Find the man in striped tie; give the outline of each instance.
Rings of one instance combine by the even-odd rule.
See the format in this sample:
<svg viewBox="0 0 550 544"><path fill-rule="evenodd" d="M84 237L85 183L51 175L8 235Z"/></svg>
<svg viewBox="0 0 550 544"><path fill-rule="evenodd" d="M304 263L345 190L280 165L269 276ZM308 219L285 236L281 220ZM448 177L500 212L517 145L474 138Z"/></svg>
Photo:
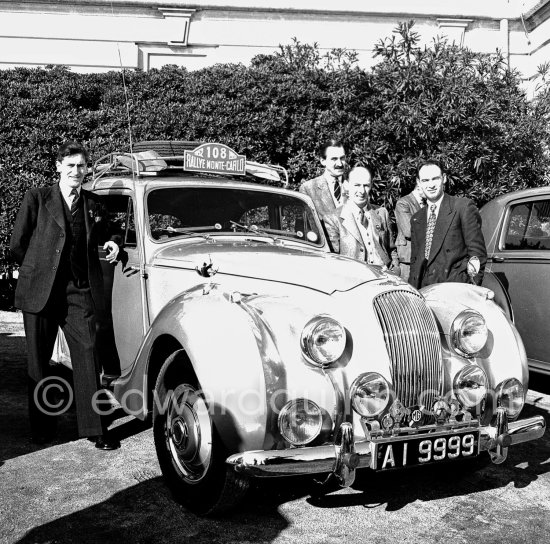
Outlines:
<svg viewBox="0 0 550 544"><path fill-rule="evenodd" d="M80 436L94 437L98 449L114 449L119 444L106 433L106 422L101 416L101 407L94 400L100 387L98 362L95 344L95 314L104 307L102 272L98 254L98 242L94 219L100 206L98 197L81 187L87 172L88 152L80 143L72 141L62 145L58 152L56 165L60 181L50 186L30 189L25 195L15 223L10 243L11 252L20 266L14 304L22 310L28 351L29 399L29 412L31 427L31 437L35 442L44 443L54 439L56 429L55 404L47 394L61 385L51 373L49 362L59 326L63 329L69 348L73 370L74 394ZM120 247L113 240L106 243L103 248L108 250L107 261L115 262Z"/></svg>
<svg viewBox="0 0 550 544"><path fill-rule="evenodd" d="M304 182L300 187L299 191L310 196L319 215L322 219L330 213L334 212L337 207L344 204L347 199L347 192L344 187L344 179L347 166L347 161L345 149L341 140L333 138L323 142L319 149L319 159L324 168L324 173L320 176Z"/></svg>
<svg viewBox="0 0 550 544"><path fill-rule="evenodd" d="M409 283L417 288L441 282L457 282L481 284L487 258L486 248L481 228L481 218L477 208L470 199L452 196L444 192L446 176L442 166L434 159L422 163L418 170L418 183L427 198L427 205L415 213L411 219L411 262Z"/></svg>

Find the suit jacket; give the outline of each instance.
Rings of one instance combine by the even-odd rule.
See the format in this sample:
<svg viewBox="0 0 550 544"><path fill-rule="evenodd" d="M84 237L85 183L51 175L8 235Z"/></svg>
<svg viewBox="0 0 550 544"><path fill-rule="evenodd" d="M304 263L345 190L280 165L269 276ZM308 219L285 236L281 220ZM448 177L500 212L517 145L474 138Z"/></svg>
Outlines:
<svg viewBox="0 0 550 544"><path fill-rule="evenodd" d="M361 261L366 261L366 252L363 241L353 214L352 203L347 203L325 217L325 225L334 251ZM390 268L397 267L399 263L389 223L388 212L384 207L372 206L370 216L373 222L374 232L379 234L374 239L375 246L384 264Z"/></svg>
<svg viewBox="0 0 550 544"><path fill-rule="evenodd" d="M52 291L65 245L68 241L63 199L58 183L51 186L30 189L25 195L16 219L10 242L10 249L16 261L20 265L14 304L25 312L38 313L44 308ZM82 199L86 232L88 268L88 279L96 311L104 308L102 272L98 254L98 241L93 228L95 223L94 216L99 210L99 201L98 196L82 189L80 194Z"/></svg>
<svg viewBox="0 0 550 544"><path fill-rule="evenodd" d="M486 248L481 228L481 218L477 208L470 199L451 196L445 193L441 203L433 236L429 258L425 260L424 255L425 249L427 222L427 209L423 208L414 214L411 220L411 267L409 281L414 287L418 288L435 283L446 282L459 282L468 283L467 265L470 258L474 256L478 256L480 263L480 271L474 278L476 285L481 285L487 258Z"/></svg>
<svg viewBox="0 0 550 544"><path fill-rule="evenodd" d="M400 263L410 263L411 257L411 219L414 214L422 208L412 192L399 199L396 203L395 212L395 216L398 234L396 240L397 251Z"/></svg>
<svg viewBox="0 0 550 544"><path fill-rule="evenodd" d="M304 182L300 187L299 191L309 196L313 201L316 210L321 219L324 219L326 215L335 211L337 207L334 203L332 189L323 174L320 176ZM347 200L347 194L342 192L341 203L344 204Z"/></svg>

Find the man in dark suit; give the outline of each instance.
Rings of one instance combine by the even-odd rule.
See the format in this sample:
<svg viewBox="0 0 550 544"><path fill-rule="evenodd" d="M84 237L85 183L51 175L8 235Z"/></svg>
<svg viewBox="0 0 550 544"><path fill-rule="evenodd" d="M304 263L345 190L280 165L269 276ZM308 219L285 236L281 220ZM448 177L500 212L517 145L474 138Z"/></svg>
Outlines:
<svg viewBox="0 0 550 544"><path fill-rule="evenodd" d="M394 210L398 234L396 239L396 243L401 273L401 277L407 282L410 271L411 249L411 217L425 205L426 200L421 188L417 183L413 191L399 199L396 203L395 212Z"/></svg>
<svg viewBox="0 0 550 544"><path fill-rule="evenodd" d="M411 220L411 265L409 283L417 288L441 282L472 282L478 285L482 282L487 256L485 244L481 228L481 218L475 205L470 199L451 196L444 192L446 176L441 165L435 161L425 161L418 170L418 182L427 199L427 206L414 214Z"/></svg>
<svg viewBox="0 0 550 544"><path fill-rule="evenodd" d="M335 210L339 206L345 203L347 195L343 185L345 170L346 172L347 162L345 150L343 143L339 140L335 139L330 139L323 143L319 149L319 156L321 164L325 167L322 175L313 179L306 181L300 186L299 191L310 196L319 215L322 219L327 215Z"/></svg>
<svg viewBox="0 0 550 544"><path fill-rule="evenodd" d="M397 254L390 228L387 210L382 207L374 206L369 203L369 196L372 185L372 171L365 167L355 167L349 173L349 177L346 183L349 195L347 202L325 217L325 225L334 251L343 255L388 269L398 275L399 269Z"/></svg>
<svg viewBox="0 0 550 544"><path fill-rule="evenodd" d="M95 219L99 212L98 196L82 189L81 185L87 172L88 152L79 142L66 142L58 151L56 167L60 175L59 182L51 186L30 189L25 195L16 220L10 243L11 252L20 266L14 304L22 310L28 351L29 397L29 413L33 441L44 443L55 438L56 420L51 414L56 404L48 395L55 386L50 373L49 362L59 326L63 329L71 353L79 435L93 437L99 449L112 449L120 445L106 433L106 426L96 402L99 385L99 370L95 347L95 312L104 308L102 272L97 250L97 237L94 231ZM108 241L103 248L109 251L107 259L113 263L118 255L118 245L113 241Z"/></svg>

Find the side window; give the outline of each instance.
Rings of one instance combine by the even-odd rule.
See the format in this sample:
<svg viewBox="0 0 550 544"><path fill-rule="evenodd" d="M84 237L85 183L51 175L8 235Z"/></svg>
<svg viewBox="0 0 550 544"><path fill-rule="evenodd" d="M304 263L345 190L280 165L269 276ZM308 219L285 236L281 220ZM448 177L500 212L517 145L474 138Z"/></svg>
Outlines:
<svg viewBox="0 0 550 544"><path fill-rule="evenodd" d="M550 200L539 200L535 201L521 203L512 206L510 212L509 220L506 233L504 249L511 250L550 250Z"/></svg>
<svg viewBox="0 0 550 544"><path fill-rule="evenodd" d="M305 238L309 241L318 241L318 235L313 217L310 210L303 205L290 204L282 207L281 211L282 219L282 230L284 230L294 234L298 238Z"/></svg>
<svg viewBox="0 0 550 544"><path fill-rule="evenodd" d="M102 197L101 202L101 211L95 219L96 223L95 229L98 229L98 241L101 246L107 241L113 239L118 243L122 244L126 247L136 247L136 231L134 217L133 201L128 195L107 195Z"/></svg>

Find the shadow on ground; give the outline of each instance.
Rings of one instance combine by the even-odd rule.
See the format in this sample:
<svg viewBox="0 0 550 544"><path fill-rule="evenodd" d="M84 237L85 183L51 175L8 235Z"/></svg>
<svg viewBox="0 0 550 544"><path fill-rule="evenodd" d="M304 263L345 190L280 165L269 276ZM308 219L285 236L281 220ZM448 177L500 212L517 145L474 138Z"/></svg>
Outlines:
<svg viewBox="0 0 550 544"><path fill-rule="evenodd" d="M83 543L111 542L162 543L184 542L209 543L271 542L288 526L288 522L274 509L256 509L252 520L248 513L237 513L229 517L218 519L199 518L188 512L174 502L160 478L154 478L113 495L109 500L58 519L33 529L17 542L21 544L34 544L38 542L49 542L59 544L78 542Z"/></svg>
<svg viewBox="0 0 550 544"><path fill-rule="evenodd" d="M25 337L14 335L9 332L1 332L0 338L0 465L6 460L41 450L48 447L78 440L77 423L74 403L65 413L58 417L57 436L51 443L41 445L35 444L30 441L30 429L28 416L26 352ZM149 426L136 419L132 419L116 426L115 436L121 440L145 430ZM53 374L64 379L72 386L72 372L66 367L62 365L55 365L51 368ZM114 415L113 419L126 416L120 409Z"/></svg>

